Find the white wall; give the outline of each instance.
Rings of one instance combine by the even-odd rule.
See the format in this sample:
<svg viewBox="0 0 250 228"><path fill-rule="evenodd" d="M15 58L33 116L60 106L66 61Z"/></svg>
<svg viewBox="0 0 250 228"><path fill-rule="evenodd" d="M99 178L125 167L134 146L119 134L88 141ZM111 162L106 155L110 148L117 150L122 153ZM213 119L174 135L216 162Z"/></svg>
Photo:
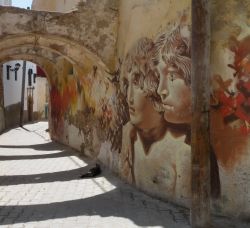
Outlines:
<svg viewBox="0 0 250 228"><path fill-rule="evenodd" d="M12 4L12 0L0 0L0 5L3 6L11 6Z"/></svg>
<svg viewBox="0 0 250 228"><path fill-rule="evenodd" d="M3 65L3 75L4 95L4 105L5 107L9 106L13 104L18 104L16 103L21 102L21 91L22 83L23 65L23 61L19 60L20 61L11 61L4 64ZM33 73L36 73L36 66L34 63L30 62L26 61L25 91L24 106L24 110L27 110L27 97L28 77L28 70L31 69L33 70ZM7 76L7 65L10 65L12 69L14 68L16 63L19 63L21 66L17 72L17 80L15 80L15 75L14 71L10 71L9 76L10 76L8 81ZM33 74L32 76L32 86L34 86L34 102L33 111L37 111L37 100L35 97L36 91L36 83L33 82Z"/></svg>
<svg viewBox="0 0 250 228"><path fill-rule="evenodd" d="M22 73L22 69L23 61L13 61L3 64L3 76L4 96L4 106L6 107L16 103L21 102L21 91ZM17 81L15 81L15 73L12 71L9 72L9 80L7 80L7 65L10 65L13 69L14 67L16 63L22 64L19 70L17 72Z"/></svg>

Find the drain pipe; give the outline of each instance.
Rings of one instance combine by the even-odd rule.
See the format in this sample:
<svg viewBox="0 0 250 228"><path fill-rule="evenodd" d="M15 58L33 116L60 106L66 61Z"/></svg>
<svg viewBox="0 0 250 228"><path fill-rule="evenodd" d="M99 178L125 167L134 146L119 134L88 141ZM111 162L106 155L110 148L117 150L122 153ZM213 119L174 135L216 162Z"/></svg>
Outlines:
<svg viewBox="0 0 250 228"><path fill-rule="evenodd" d="M23 122L24 108L24 102L25 88L26 68L26 61L23 61L23 65L22 80L21 98L21 102L20 115L20 119L19 126L21 127L23 126Z"/></svg>
<svg viewBox="0 0 250 228"><path fill-rule="evenodd" d="M209 0L192 0L192 74L191 78L192 96L192 113L193 113L191 129L192 166L192 195L191 218L192 228L204 228L211 227L210 202L210 138L209 125L210 91L210 33L211 35L210 26L210 7Z"/></svg>
<svg viewBox="0 0 250 228"><path fill-rule="evenodd" d="M3 66L1 63L0 68L0 135L1 133L5 128L5 116L4 99L4 92L3 75Z"/></svg>

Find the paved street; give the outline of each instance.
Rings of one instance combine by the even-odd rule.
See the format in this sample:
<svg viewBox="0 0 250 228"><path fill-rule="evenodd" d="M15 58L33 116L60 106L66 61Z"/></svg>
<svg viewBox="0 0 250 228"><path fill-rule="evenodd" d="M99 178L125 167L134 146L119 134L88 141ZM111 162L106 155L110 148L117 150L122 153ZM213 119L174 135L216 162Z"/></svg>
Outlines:
<svg viewBox="0 0 250 228"><path fill-rule="evenodd" d="M185 228L190 227L188 220L189 214L188 210L149 197L127 185L106 170L99 177L90 179L79 179L79 176L95 164L85 158L79 157L78 153L64 146L50 141L49 137L45 130L48 127L46 122L40 122L35 124L25 125L24 128L16 128L9 131L0 136L0 227L49 227L54 228L58 227L81 228L100 228L104 227L111 228L156 227L179 228ZM217 218L216 223L216 227L248 227L246 226L238 226L231 222Z"/></svg>

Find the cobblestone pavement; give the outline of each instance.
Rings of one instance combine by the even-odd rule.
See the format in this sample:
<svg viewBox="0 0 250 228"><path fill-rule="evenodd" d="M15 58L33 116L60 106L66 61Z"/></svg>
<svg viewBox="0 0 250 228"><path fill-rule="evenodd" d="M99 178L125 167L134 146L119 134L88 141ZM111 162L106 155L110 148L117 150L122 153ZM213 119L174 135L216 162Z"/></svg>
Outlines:
<svg viewBox="0 0 250 228"><path fill-rule="evenodd" d="M58 227L62 228L66 227L73 228L118 228L151 227L184 228L190 227L189 222L189 210L154 199L136 190L123 182L106 170L99 177L90 179L79 179L79 176L95 164L82 157L72 149L50 141L49 137L45 130L48 126L46 122L40 122L35 124L26 125L22 128L16 128L6 132L0 136L0 227L33 227L42 228L49 227L54 228ZM237 226L230 221L220 218L216 219L216 227L220 228L225 227L229 228L234 227L248 227L246 226Z"/></svg>

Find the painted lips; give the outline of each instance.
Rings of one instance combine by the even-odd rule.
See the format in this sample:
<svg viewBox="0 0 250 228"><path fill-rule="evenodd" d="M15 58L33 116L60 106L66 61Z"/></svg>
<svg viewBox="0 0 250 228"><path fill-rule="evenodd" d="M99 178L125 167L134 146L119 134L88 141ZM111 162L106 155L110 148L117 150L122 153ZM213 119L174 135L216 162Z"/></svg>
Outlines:
<svg viewBox="0 0 250 228"><path fill-rule="evenodd" d="M166 104L163 104L163 108L167 111L174 111L174 107L170 105Z"/></svg>

